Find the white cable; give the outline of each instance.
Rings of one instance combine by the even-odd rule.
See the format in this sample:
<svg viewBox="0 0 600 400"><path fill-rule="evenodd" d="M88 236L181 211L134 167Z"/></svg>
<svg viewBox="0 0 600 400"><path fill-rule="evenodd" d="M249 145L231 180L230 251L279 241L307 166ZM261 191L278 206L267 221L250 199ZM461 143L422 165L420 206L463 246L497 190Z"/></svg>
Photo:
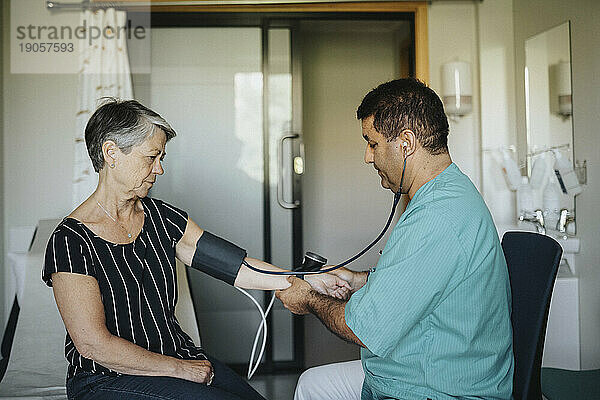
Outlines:
<svg viewBox="0 0 600 400"><path fill-rule="evenodd" d="M260 354L256 361L254 368L252 368L252 364L256 350L257 343L264 325L266 330L266 317L269 313L274 303L275 297L274 292L273 295L269 304L269 305L264 313L265 318L262 323L259 324L255 338L250 358L249 364L248 375L248 379L251 379L258 367L262 359L264 351L266 340L266 335L264 335L263 343Z"/></svg>
<svg viewBox="0 0 600 400"><path fill-rule="evenodd" d="M251 299L252 301L258 309L261 316L262 321L259 323L259 327L256 334L250 359L249 362L249 366L247 376L248 380L250 380L258 368L260 364L265 348L267 340L267 330L266 317L270 311L274 302L275 296L274 292L271 301L265 312L255 298L243 289L233 286L238 290ZM252 365L257 345L260 334L264 328L263 341L261 348L260 354L253 368Z"/></svg>

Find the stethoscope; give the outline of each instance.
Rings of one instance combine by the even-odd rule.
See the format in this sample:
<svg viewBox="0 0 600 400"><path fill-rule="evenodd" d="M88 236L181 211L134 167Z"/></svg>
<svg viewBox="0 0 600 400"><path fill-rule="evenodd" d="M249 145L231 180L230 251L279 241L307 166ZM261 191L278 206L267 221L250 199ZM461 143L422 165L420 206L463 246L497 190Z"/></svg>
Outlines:
<svg viewBox="0 0 600 400"><path fill-rule="evenodd" d="M379 242L384 235L391 224L399 201L401 197L402 187L406 166L407 157L406 152L407 142L402 143L404 154L403 167L399 189L394 195L393 203L389 217L385 226L377 238L356 255L341 263L325 269L320 269L327 263L327 259L313 252L307 252L305 253L301 267L292 271L273 271L265 270L252 266L244 260L243 264L250 269L256 272L272 275L295 275L293 276L319 274L326 273L343 267L355 261L363 255Z"/></svg>

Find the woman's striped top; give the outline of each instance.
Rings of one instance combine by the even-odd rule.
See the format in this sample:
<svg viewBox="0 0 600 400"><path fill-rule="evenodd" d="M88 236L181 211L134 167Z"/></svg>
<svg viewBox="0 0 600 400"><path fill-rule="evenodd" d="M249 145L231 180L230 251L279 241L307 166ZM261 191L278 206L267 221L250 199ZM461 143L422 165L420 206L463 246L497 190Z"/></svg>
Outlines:
<svg viewBox="0 0 600 400"><path fill-rule="evenodd" d="M192 340L181 328L175 316L175 308L177 301L177 286L175 256L175 246L183 235L187 222L187 213L160 200L146 197L141 199L144 209L144 223L141 232L132 243L124 244L111 243L96 235L80 221L66 217L57 227L50 238L46 250L42 278L48 286L52 286L52 274L56 272L67 272L92 276L98 281L108 329L111 334L120 337L151 351L183 359L206 359L202 349L195 346ZM67 331L65 346L65 355L69 364L67 380L81 370L118 376L118 373L80 355Z"/></svg>

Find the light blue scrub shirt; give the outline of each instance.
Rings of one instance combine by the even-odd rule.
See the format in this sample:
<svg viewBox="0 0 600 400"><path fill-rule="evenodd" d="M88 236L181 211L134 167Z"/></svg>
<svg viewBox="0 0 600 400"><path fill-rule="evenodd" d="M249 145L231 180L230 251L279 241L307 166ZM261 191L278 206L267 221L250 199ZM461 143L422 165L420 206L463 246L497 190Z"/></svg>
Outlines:
<svg viewBox="0 0 600 400"><path fill-rule="evenodd" d="M346 323L367 348L360 351L365 376L362 399L423 399L474 398L511 399L513 371L512 332L510 319L511 297L507 266L492 218L480 194L469 179L455 164L451 165L417 191L393 230L375 269L364 287L352 295L345 309Z"/></svg>

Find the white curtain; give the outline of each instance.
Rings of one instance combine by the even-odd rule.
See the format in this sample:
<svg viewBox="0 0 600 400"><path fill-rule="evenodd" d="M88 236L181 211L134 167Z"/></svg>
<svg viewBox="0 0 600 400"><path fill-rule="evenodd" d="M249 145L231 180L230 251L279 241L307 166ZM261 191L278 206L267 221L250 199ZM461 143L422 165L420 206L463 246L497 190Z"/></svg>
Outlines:
<svg viewBox="0 0 600 400"><path fill-rule="evenodd" d="M87 122L101 101L103 97L115 97L121 99L131 99L133 95L131 76L127 50L126 35L122 30L119 36L117 27L126 26L127 18L126 12L111 8L104 10L87 10L81 13L80 25L87 26L88 32L85 39L79 41L80 61L78 94L79 98L75 139L75 153L73 191L73 206L75 207L85 200L95 190L98 180L98 175L93 168L87 150L84 133ZM95 39L89 40L91 32L90 28L102 32L108 32Z"/></svg>

